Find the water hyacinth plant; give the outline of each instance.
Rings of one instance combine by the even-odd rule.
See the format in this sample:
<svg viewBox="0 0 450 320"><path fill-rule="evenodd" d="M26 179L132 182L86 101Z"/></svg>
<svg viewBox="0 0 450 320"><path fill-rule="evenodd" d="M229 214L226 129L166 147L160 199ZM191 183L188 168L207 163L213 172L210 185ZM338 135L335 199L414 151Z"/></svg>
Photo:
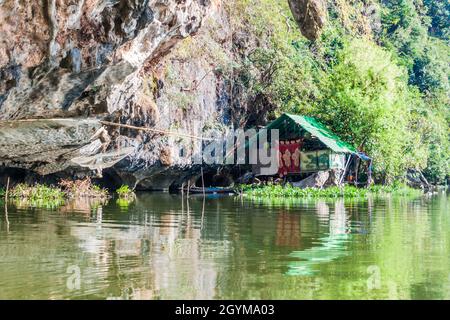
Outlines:
<svg viewBox="0 0 450 320"><path fill-rule="evenodd" d="M135 194L131 188L127 185L122 185L121 187L116 190L117 195L118 193L119 199L126 199L128 200L133 199L135 198Z"/></svg>
<svg viewBox="0 0 450 320"><path fill-rule="evenodd" d="M8 195L10 199L14 201L17 205L27 207L57 208L65 204L65 200L69 199L74 199L86 197L103 200L108 198L108 192L107 190L95 185L91 181L89 177L85 179L72 181L70 180L62 180L57 187L40 184L29 185L24 183L20 183L9 189ZM0 197L5 197L5 189L0 189Z"/></svg>
<svg viewBox="0 0 450 320"><path fill-rule="evenodd" d="M29 185L22 183L17 185L10 190L8 196L16 202L26 206L35 207L54 208L63 205L66 197L66 193L61 189L57 187L42 185L41 184Z"/></svg>
<svg viewBox="0 0 450 320"><path fill-rule="evenodd" d="M342 187L335 186L323 189L313 188L309 188L301 189L288 184L284 186L280 185L270 184L262 186L256 186L248 185L240 186L240 190L244 195L256 197L280 197L303 198L311 197L316 198L322 197L325 198L331 198L344 197L348 198L361 197L366 197L369 195L381 195L385 194L400 195L418 195L423 194L421 190L411 188L404 184L397 183L389 186L372 186L368 188L359 188L347 185Z"/></svg>
<svg viewBox="0 0 450 320"><path fill-rule="evenodd" d="M65 196L65 192L60 189L61 188L37 184L33 185L29 185L21 183L16 186L10 190L9 195L12 198L18 198L34 200L40 200L38 199L47 200L59 200L59 199L63 200Z"/></svg>

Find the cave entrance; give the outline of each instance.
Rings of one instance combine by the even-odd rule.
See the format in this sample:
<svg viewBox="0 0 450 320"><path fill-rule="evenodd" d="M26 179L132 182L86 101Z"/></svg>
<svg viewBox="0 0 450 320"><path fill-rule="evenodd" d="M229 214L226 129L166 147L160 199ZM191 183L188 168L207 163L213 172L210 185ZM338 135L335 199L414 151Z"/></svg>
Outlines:
<svg viewBox="0 0 450 320"><path fill-rule="evenodd" d="M232 185L233 183L233 178L228 172L224 172L219 170L211 170L207 171L204 171L203 176L204 182L204 186L208 188L209 187L228 187ZM195 182L194 186L198 187L202 187L202 176L200 175Z"/></svg>

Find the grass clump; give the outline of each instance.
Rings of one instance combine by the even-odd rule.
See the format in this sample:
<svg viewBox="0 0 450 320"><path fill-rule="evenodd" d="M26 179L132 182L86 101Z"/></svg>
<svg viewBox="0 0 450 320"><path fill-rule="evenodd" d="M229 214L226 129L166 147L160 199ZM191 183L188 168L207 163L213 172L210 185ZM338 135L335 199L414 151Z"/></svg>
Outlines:
<svg viewBox="0 0 450 320"><path fill-rule="evenodd" d="M269 185L257 186L246 185L240 187L240 190L244 195L256 197L302 198L320 198L333 198L342 197L349 198L366 197L369 195L380 195L384 194L401 195L418 195L423 194L421 190L411 188L404 184L395 184L388 186L373 186L369 188L359 188L347 185L342 187L335 186L323 189L313 188L307 188L303 189L295 187L289 184L285 186L272 184L267 184Z"/></svg>
<svg viewBox="0 0 450 320"><path fill-rule="evenodd" d="M133 199L135 198L135 194L133 190L127 185L122 185L121 187L116 190L117 195L118 193L119 199L126 199L128 200Z"/></svg>
<svg viewBox="0 0 450 320"><path fill-rule="evenodd" d="M82 180L62 180L57 187L53 186L49 186L42 184L37 184L31 185L23 183L19 183L10 189L8 195L10 199L14 201L17 205L29 207L48 208L54 208L62 206L68 198L74 199L87 197L102 200L106 200L108 197L108 192L107 190L93 184L90 178L87 178ZM0 189L0 197L5 197L5 189Z"/></svg>
<svg viewBox="0 0 450 320"><path fill-rule="evenodd" d="M20 202L20 204L25 204L32 207L39 207L52 208L60 206L64 204L65 199L66 195L64 191L60 188L51 186L41 185L42 184L29 185L22 183L12 188L9 192L9 197L16 202Z"/></svg>
<svg viewBox="0 0 450 320"><path fill-rule="evenodd" d="M22 183L17 185L9 191L9 196L12 198L17 198L35 200L40 200L38 199L47 200L64 200L65 195L64 191L57 187L48 186L39 184L31 185L32 186Z"/></svg>

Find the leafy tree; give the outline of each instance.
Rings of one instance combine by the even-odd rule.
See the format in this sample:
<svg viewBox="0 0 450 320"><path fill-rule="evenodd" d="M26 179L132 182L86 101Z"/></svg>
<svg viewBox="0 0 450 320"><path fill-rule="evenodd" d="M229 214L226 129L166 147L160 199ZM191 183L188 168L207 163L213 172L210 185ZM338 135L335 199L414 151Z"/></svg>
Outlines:
<svg viewBox="0 0 450 320"><path fill-rule="evenodd" d="M339 62L333 66L328 76L323 78L321 85L322 96L311 114L326 122L340 135L346 140L363 149L373 156L376 164L376 171L389 181L402 174L407 167L420 163L424 163L423 157L424 151L404 155L409 152L412 135L408 129L411 115L410 109L413 102L410 90L406 83L406 73L404 69L397 66L387 51L366 40L358 39L349 40L339 55Z"/></svg>
<svg viewBox="0 0 450 320"><path fill-rule="evenodd" d="M431 18L430 33L435 36L444 39L449 39L450 33L450 1L446 0L424 0L424 4L425 4L428 10L428 14Z"/></svg>
<svg viewBox="0 0 450 320"><path fill-rule="evenodd" d="M348 5L330 6L330 19L320 39L313 43L305 39L296 27L286 1L264 0L235 0L231 6L235 8L233 14L235 27L256 36L258 42L244 54L241 65L236 70L235 83L243 85L250 98L250 104L255 103L257 96L262 104L270 106L277 113L288 111L313 115L326 123L344 139L365 150L374 158L375 170L379 179L387 182L404 177L407 168L421 169L432 182L444 183L450 174L449 109L449 59L450 51L448 43L448 1L408 0L372 0L350 8L351 2L343 0ZM362 10L367 3L375 4L374 8L381 11L381 21L382 31L370 36L353 31L352 19L358 24L365 21ZM352 8L351 12L338 12Z"/></svg>

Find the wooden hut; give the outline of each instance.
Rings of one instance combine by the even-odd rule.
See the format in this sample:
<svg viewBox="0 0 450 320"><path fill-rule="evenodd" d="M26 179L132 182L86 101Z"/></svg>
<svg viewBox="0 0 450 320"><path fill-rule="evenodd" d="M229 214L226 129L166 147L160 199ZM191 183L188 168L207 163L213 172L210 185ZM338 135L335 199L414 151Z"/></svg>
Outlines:
<svg viewBox="0 0 450 320"><path fill-rule="evenodd" d="M269 132L273 129L278 129L279 135L276 148L278 151L278 175L282 177L292 175L305 176L320 171L334 169L341 170L344 174L351 165L355 163L354 159L362 159L370 162L368 166L370 172L371 167L371 159L363 153L359 152L352 146L344 141L325 126L314 118L306 116L296 115L285 113L265 127ZM257 176L261 174L262 165L257 164L252 166L253 173Z"/></svg>

